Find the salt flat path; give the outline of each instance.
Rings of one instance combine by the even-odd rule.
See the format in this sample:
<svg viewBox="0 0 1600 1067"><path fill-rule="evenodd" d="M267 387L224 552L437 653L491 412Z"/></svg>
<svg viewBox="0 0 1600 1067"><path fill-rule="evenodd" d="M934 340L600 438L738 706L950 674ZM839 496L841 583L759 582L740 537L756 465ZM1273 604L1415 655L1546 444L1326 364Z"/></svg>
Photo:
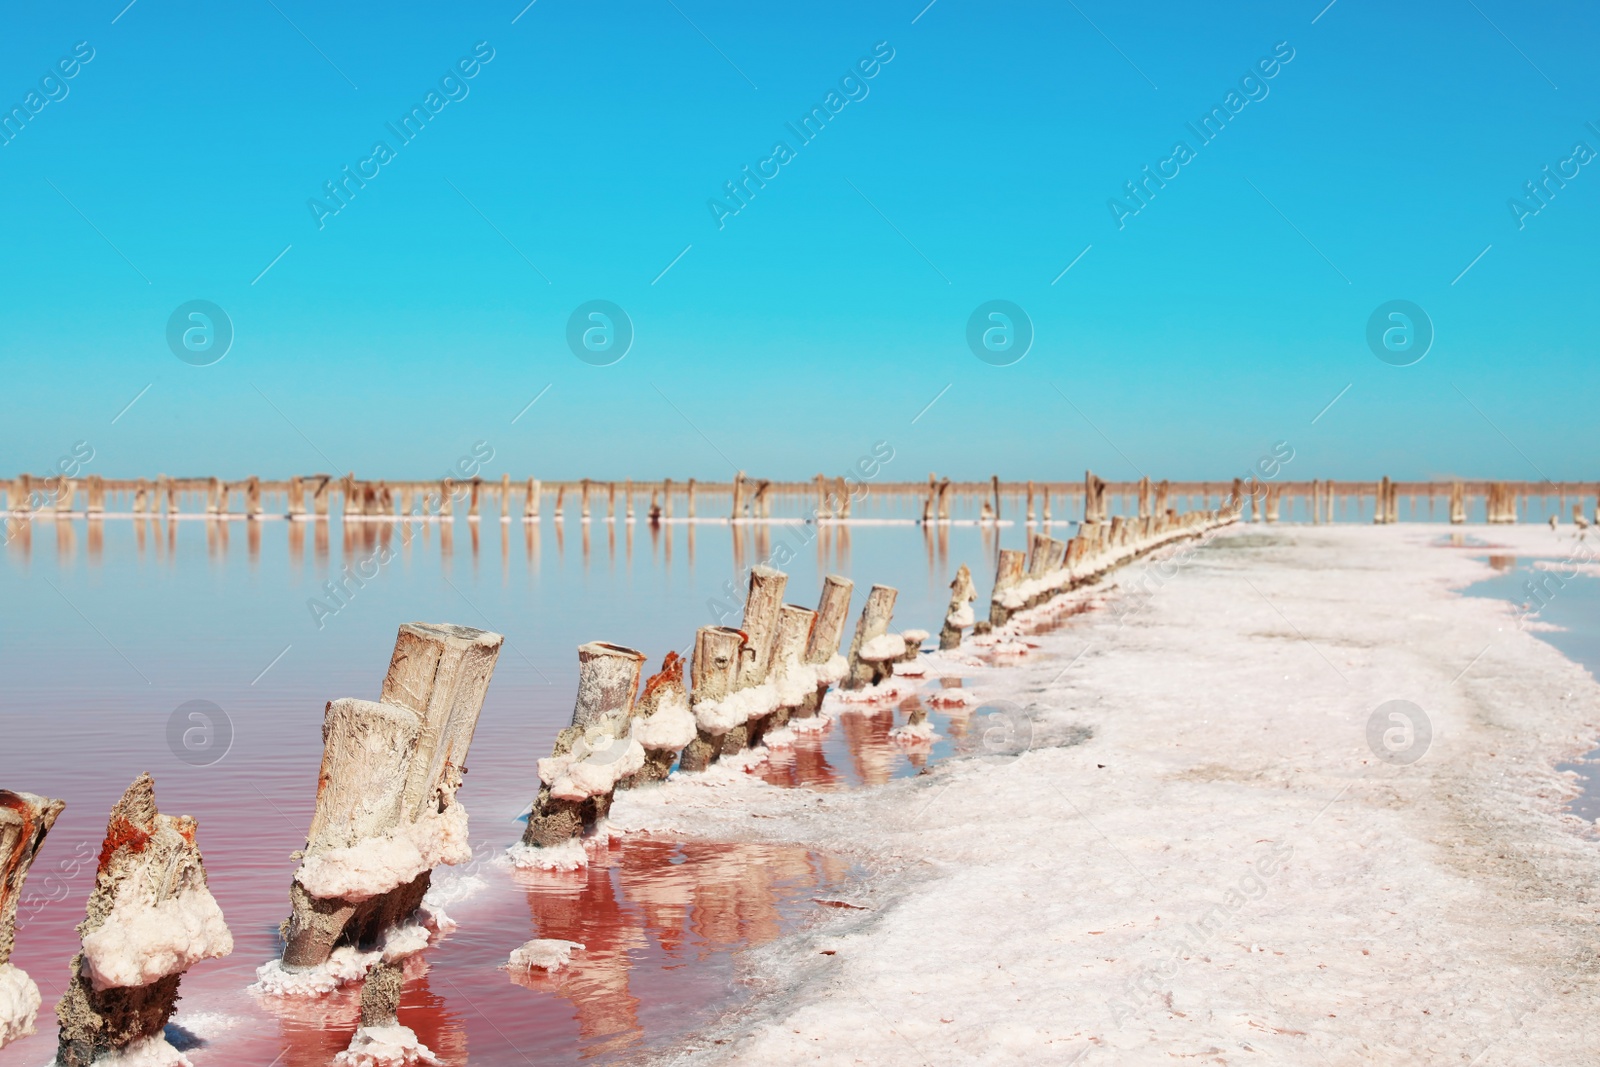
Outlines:
<svg viewBox="0 0 1600 1067"><path fill-rule="evenodd" d="M1240 527L1223 532L1160 581L1141 564L1088 596L1101 606L1040 641L1041 649L1017 668L963 670L982 697L1015 701L1032 719L1032 743L1013 757L1001 729L993 758L946 761L926 774L859 793L832 794L775 788L732 770L619 796L614 822L711 838L794 842L858 858L875 870L819 927L751 953L748 972L760 995L681 1057L691 1062L768 1064L1592 1064L1600 1060L1600 1015L1596 1011L1600 845L1561 805L1577 788L1552 765L1593 748L1600 731L1600 684L1518 623L1515 606L1458 592L1491 572L1480 550L1435 547L1450 527ZM1425 756L1410 765L1380 761L1368 743L1368 718L1394 698L1421 706L1434 735ZM1570 527L1455 528L1508 547L1495 552L1556 557L1572 549Z"/></svg>

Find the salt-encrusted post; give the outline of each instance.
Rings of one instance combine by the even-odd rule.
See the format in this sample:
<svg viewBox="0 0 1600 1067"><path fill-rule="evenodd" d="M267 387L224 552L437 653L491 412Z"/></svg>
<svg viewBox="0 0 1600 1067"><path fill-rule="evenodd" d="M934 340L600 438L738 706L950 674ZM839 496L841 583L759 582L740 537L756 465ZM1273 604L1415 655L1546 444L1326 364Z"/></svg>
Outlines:
<svg viewBox="0 0 1600 1067"><path fill-rule="evenodd" d="M284 969L291 971L305 971L325 963L361 902L378 895L352 877L343 885L344 868L356 866L339 861L354 858L363 842L390 838L403 822L403 801L408 773L422 732L422 717L411 708L345 697L326 704L323 728L324 748L318 782L317 802L301 864L291 885L292 916L282 925Z"/></svg>
<svg viewBox="0 0 1600 1067"><path fill-rule="evenodd" d="M959 567L951 584L952 594L940 636L940 650L956 649L961 643L963 629L974 626L974 615L971 605L977 595L968 566L963 563Z"/></svg>
<svg viewBox="0 0 1600 1067"><path fill-rule="evenodd" d="M996 581L992 593L989 621L991 626L1002 626L1009 617L1009 611L1002 603L1003 594L1022 582L1024 577L1024 554L1020 550L1002 549L999 553Z"/></svg>
<svg viewBox="0 0 1600 1067"><path fill-rule="evenodd" d="M743 632L726 627L708 626L698 629L691 668L692 704L697 725L697 737L684 748L679 768L686 771L702 771L721 754L723 737L735 724L727 716L724 704L733 691L745 637Z"/></svg>
<svg viewBox="0 0 1600 1067"><path fill-rule="evenodd" d="M313 508L314 516L318 518L326 518L329 513L329 490L332 479L326 475L317 475L315 484L313 488Z"/></svg>
<svg viewBox="0 0 1600 1067"><path fill-rule="evenodd" d="M904 655L904 642L896 635L888 635L898 589L883 585L873 585L862 610L848 654L849 672L842 688L855 690L878 683L893 675L892 662Z"/></svg>
<svg viewBox="0 0 1600 1067"><path fill-rule="evenodd" d="M745 647L741 651L733 692L760 689L767 681L787 575L769 566L759 564L752 568L741 628L746 637ZM767 686L758 693L745 698L746 721L728 730L723 740L723 754L732 754L753 744L758 734L757 723L774 710L777 704L773 687Z"/></svg>
<svg viewBox="0 0 1600 1067"><path fill-rule="evenodd" d="M196 840L197 823L190 816L163 816L157 809L150 775L140 775L112 809L85 920L77 927L83 949L71 961L69 983L56 1008L60 1029L56 1067L87 1067L98 1059L124 1056L117 1062L170 1064L181 1061L161 1033L175 1011L181 975L196 961L229 955L234 942L210 890Z"/></svg>
<svg viewBox="0 0 1600 1067"><path fill-rule="evenodd" d="M671 478L667 478L663 480L662 491L662 514L665 518L670 519L673 513L673 483Z"/></svg>
<svg viewBox="0 0 1600 1067"><path fill-rule="evenodd" d="M814 479L817 498L815 517L818 521L826 520L832 517L832 513L829 507L827 497L826 480L824 474L818 473Z"/></svg>
<svg viewBox="0 0 1600 1067"><path fill-rule="evenodd" d="M303 477L297 476L291 476L288 482L287 499L287 514L291 520L296 520L305 514L304 485Z"/></svg>
<svg viewBox="0 0 1600 1067"><path fill-rule="evenodd" d="M743 517L744 482L746 474L742 471L737 471L732 486L732 497L730 521L737 521Z"/></svg>
<svg viewBox="0 0 1600 1067"><path fill-rule="evenodd" d="M696 515L696 481L693 477L687 480L686 493L686 517L692 521Z"/></svg>
<svg viewBox="0 0 1600 1067"><path fill-rule="evenodd" d="M558 734L550 758L539 761L540 789L522 839L523 846L553 848L575 840L606 816L617 781L636 773L644 767L645 751L630 735L632 713L645 656L632 648L603 642L591 642L579 647L579 687L570 725Z"/></svg>
<svg viewBox="0 0 1600 1067"><path fill-rule="evenodd" d="M15 922L24 882L34 858L64 806L64 802L31 794L0 790L0 1048L15 1039L32 1034L41 999L38 988L29 976L9 963L15 943Z"/></svg>
<svg viewBox="0 0 1600 1067"><path fill-rule="evenodd" d="M810 609L791 604L783 604L780 610L772 650L769 677L776 692L776 709L752 725L750 744L761 741L770 731L784 727L790 718L816 690L818 671L805 663L806 650L816 625L817 613Z"/></svg>
<svg viewBox="0 0 1600 1067"><path fill-rule="evenodd" d="M527 482L524 512L524 520L536 522L540 519L540 500L542 493L540 480L535 478L529 478Z"/></svg>
<svg viewBox="0 0 1600 1067"><path fill-rule="evenodd" d="M1450 523L1455 524L1465 524L1466 518L1464 484L1459 480L1452 482L1450 500Z"/></svg>
<svg viewBox="0 0 1600 1067"><path fill-rule="evenodd" d="M644 748L645 758L643 769L619 782L619 788L632 788L643 782L665 780L683 748L695 739L697 731L683 679L683 661L676 652L667 652L659 671L646 680L642 691L634 706L633 736Z"/></svg>
<svg viewBox="0 0 1600 1067"><path fill-rule="evenodd" d="M791 718L805 718L815 714L827 689L842 679L849 665L838 650L848 617L853 588L852 580L836 575L827 575L824 579L815 621L803 657L803 663L813 667L816 674L815 691L791 714Z"/></svg>
<svg viewBox="0 0 1600 1067"><path fill-rule="evenodd" d="M105 509L105 490L103 476L96 474L90 474L86 480L86 515L97 517L104 514Z"/></svg>

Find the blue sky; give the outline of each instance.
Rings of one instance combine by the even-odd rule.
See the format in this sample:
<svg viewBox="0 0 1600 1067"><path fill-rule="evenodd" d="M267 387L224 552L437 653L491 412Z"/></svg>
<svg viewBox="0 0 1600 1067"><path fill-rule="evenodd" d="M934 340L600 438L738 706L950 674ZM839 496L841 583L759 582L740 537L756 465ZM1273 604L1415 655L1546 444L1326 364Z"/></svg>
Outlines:
<svg viewBox="0 0 1600 1067"><path fill-rule="evenodd" d="M287 0L215 4L119 0L25 9L0 38L0 101L13 107L84 40L95 54L0 152L0 188L10 206L0 299L7 410L0 424L0 465L42 473L84 439L101 474L285 474L335 468L373 477L434 477L483 440L496 451L488 476L725 478L735 466L769 478L843 472L879 439L896 449L887 477L1082 477L1230 477L1281 440L1295 447L1291 477L1593 477L1573 429L1591 426L1596 383L1593 248L1600 167L1584 166L1520 230L1507 202L1582 141L1600 151L1594 11L1574 2L1528 9L1493 0L1414 4L1235 4L1226 13L1172 3L837 3L790 8L691 0L318 6ZM1363 340L1370 312L1392 298L1420 304L1437 331L1428 357L1408 368L1380 363ZM172 310L196 298L224 307L236 333L226 359L200 368L175 359L164 338ZM1023 307L1036 335L1026 359L1002 368L979 361L964 341L972 309L995 298ZM626 359L597 368L567 349L567 316L595 298L624 308L637 335ZM1119 230L1107 202L1183 138L1195 157ZM408 145L388 129L478 46L494 53ZM1204 146L1185 125L1218 106L1276 47L1294 57ZM320 229L307 202L381 140L395 156ZM707 203L781 139L794 155L721 229ZM875 49L894 53L807 145L788 130Z"/></svg>

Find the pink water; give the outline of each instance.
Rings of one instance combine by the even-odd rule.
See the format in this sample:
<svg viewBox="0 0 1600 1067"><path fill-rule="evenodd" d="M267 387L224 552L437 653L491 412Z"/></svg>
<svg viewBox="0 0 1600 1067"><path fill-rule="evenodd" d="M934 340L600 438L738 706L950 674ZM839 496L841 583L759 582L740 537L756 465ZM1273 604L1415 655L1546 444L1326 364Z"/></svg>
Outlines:
<svg viewBox="0 0 1600 1067"><path fill-rule="evenodd" d="M53 1002L64 984L109 807L140 771L152 772L163 811L196 815L212 888L235 935L235 954L188 973L177 1018L212 1040L188 1051L195 1064L327 1064L356 1027L358 989L301 1003L261 1001L245 993L256 966L274 956L291 874L313 807L323 704L342 695L375 698L399 622L449 620L506 634L462 792L479 856L492 856L516 840L537 785L535 766L572 710L577 644L602 638L646 651L653 669L666 651L687 648L696 627L718 621L712 603L743 566L770 559L790 573L789 601L814 605L823 572L842 572L857 581L856 608L873 581L900 588L896 625L938 631L955 565L966 561L984 585L997 547L995 530L870 526L822 532L802 527L650 526L500 523L491 514L482 522L421 529L409 540L392 526L182 521L39 522L10 531L0 581L8 611L0 622L0 786L63 798L69 803L27 883L14 962L32 975L46 997L39 1034L0 1051L0 1064L44 1065L54 1053ZM400 1018L449 1063L612 1062L675 1045L749 994L738 982L739 951L838 912L820 903L862 872L843 860L798 849L629 839L583 875L532 875L476 864L484 888L448 909L460 928L414 961ZM962 715L930 714L944 740L911 751L887 738L913 703L881 715L846 715L760 771L770 782L815 788L866 788L971 746ZM218 706L233 729L186 762L169 742L169 722L181 706L198 699ZM570 969L551 977L516 978L500 968L513 948L536 936L584 942ZM386 541L396 555L319 626L306 601ZM998 544L1022 548L1024 528L1001 528Z"/></svg>

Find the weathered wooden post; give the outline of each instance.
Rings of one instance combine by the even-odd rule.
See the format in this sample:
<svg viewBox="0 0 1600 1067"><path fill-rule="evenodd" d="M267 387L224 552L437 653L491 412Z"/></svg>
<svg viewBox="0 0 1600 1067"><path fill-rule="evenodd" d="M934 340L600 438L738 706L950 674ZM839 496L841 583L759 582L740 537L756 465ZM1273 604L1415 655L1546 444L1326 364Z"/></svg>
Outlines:
<svg viewBox="0 0 1600 1067"><path fill-rule="evenodd" d="M1051 512L1051 492L1048 482L1043 488L1043 497L1042 520L1046 526L1050 525L1052 517Z"/></svg>
<svg viewBox="0 0 1600 1067"><path fill-rule="evenodd" d="M767 684L788 575L769 566L759 564L752 568L741 628L746 636L746 643L741 653L734 689L739 692L765 687L760 694L747 697L746 723L729 730L724 740L724 753L729 754L752 745L759 737L761 721L776 709L777 701L774 686Z"/></svg>
<svg viewBox="0 0 1600 1067"><path fill-rule="evenodd" d="M741 653L747 636L740 631L720 626L705 626L697 631L693 659L691 665L692 707L697 726L697 737L684 748L679 767L686 771L702 771L719 757L723 748L723 737L730 730L744 721L742 708L728 698L733 694Z"/></svg>
<svg viewBox="0 0 1600 1067"><path fill-rule="evenodd" d="M539 479L529 477L527 481L524 511L524 522L537 522L540 517L540 499L542 495L542 487Z"/></svg>
<svg viewBox="0 0 1600 1067"><path fill-rule="evenodd" d="M736 472L732 485L732 499L730 517L730 521L738 521L743 518L744 504L744 488L745 472L741 470Z"/></svg>
<svg viewBox="0 0 1600 1067"><path fill-rule="evenodd" d="M1024 553L1018 550L1000 549L997 574L992 594L989 616L990 627L1003 625L1009 619L1010 611L1003 604L1004 594L1023 581L1024 573ZM1118 526L1118 519L1113 519L1113 530Z"/></svg>
<svg viewBox="0 0 1600 1067"><path fill-rule="evenodd" d="M686 491L686 516L692 522L696 516L696 481L693 477L687 480Z"/></svg>
<svg viewBox="0 0 1600 1067"><path fill-rule="evenodd" d="M817 500L815 508L815 517L819 522L832 518L832 511L828 504L825 474L819 473L815 477L814 481Z"/></svg>
<svg viewBox="0 0 1600 1067"><path fill-rule="evenodd" d="M258 476L250 475L246 482L246 502L245 509L247 520L259 520L263 513L261 490L261 484Z"/></svg>
<svg viewBox="0 0 1600 1067"><path fill-rule="evenodd" d="M524 849L564 848L562 853L543 858L523 850L519 863L533 857L533 864L582 865L581 834L594 828L607 814L617 782L644 769L646 754L640 742L631 736L633 709L645 656L634 649L603 642L591 642L579 647L579 680L577 697L570 725L558 734L551 757L539 761L540 789L522 839Z"/></svg>
<svg viewBox="0 0 1600 1067"><path fill-rule="evenodd" d="M1035 520L1035 483L1031 480L1026 483L1026 508L1025 521L1027 525L1032 525Z"/></svg>
<svg viewBox="0 0 1600 1067"><path fill-rule="evenodd" d="M632 524L635 520L633 492L633 484L631 478L624 481L624 521Z"/></svg>
<svg viewBox="0 0 1600 1067"><path fill-rule="evenodd" d="M287 514L291 520L298 520L305 514L305 502L304 479L299 476L291 476L288 481L287 500Z"/></svg>
<svg viewBox="0 0 1600 1067"><path fill-rule="evenodd" d="M323 726L324 745L317 802L302 862L290 887L293 913L283 926L283 969L292 973L321 966L339 943L368 947L418 909L437 863L456 864L468 858L466 811L456 799L465 771L465 760L503 639L499 634L448 624L409 623L400 627L378 702L345 698L328 703Z"/></svg>
<svg viewBox="0 0 1600 1067"><path fill-rule="evenodd" d="M839 575L828 575L824 578L815 620L803 656L803 662L815 671L815 690L791 715L791 719L810 717L816 713L828 688L842 680L848 669L848 661L838 652L848 617L854 582Z"/></svg>
<svg viewBox="0 0 1600 1067"><path fill-rule="evenodd" d="M769 676L776 691L776 709L758 723L758 728L752 728L751 744L764 740L767 734L786 725L789 719L816 691L817 672L805 662L806 651L816 625L817 613L811 609L785 603L780 610L772 650Z"/></svg>
<svg viewBox="0 0 1600 1067"><path fill-rule="evenodd" d="M997 474L991 476L991 482L993 502L993 517L996 524L998 524L1002 516L1000 488L1000 481Z"/></svg>
<svg viewBox="0 0 1600 1067"><path fill-rule="evenodd" d="M14 1040L34 1033L37 1014L42 1002L38 988L29 976L9 962L14 948L16 918L25 879L38 851L65 804L61 801L29 794L0 790L0 1048Z"/></svg>
<svg viewBox="0 0 1600 1067"><path fill-rule="evenodd" d="M973 627L975 620L971 604L976 598L977 594L968 566L964 563L959 566L951 586L952 594L940 636L940 650L947 650L960 647L963 629Z"/></svg>
<svg viewBox="0 0 1600 1067"><path fill-rule="evenodd" d="M329 513L329 494L332 478L327 475L315 475L314 479L313 492L313 510L315 518L326 518Z"/></svg>
<svg viewBox="0 0 1600 1067"><path fill-rule="evenodd" d="M885 680L893 674L892 662L904 655L904 641L897 635L887 634L898 592L894 587L876 584L871 587L848 652L849 671L842 688L856 690Z"/></svg>
<svg viewBox="0 0 1600 1067"><path fill-rule="evenodd" d="M112 809L85 920L78 927L82 948L69 965L70 981L56 1008L60 1028L57 1067L87 1067L97 1060L117 1058L116 1062L172 1064L181 1060L161 1034L175 1010L181 977L194 962L228 955L233 950L233 938L208 887L193 817L160 815L149 774L138 777Z"/></svg>
<svg viewBox="0 0 1600 1067"><path fill-rule="evenodd" d="M1265 509L1265 522L1275 524L1279 521L1280 513L1280 498L1281 486L1275 483L1266 486Z"/></svg>
<svg viewBox="0 0 1600 1067"><path fill-rule="evenodd" d="M103 515L105 508L105 496L104 479L100 474L90 474L86 480L86 515L95 516Z"/></svg>
<svg viewBox="0 0 1600 1067"><path fill-rule="evenodd" d="M948 523L950 519L950 497L953 486L949 478L941 480L938 497L937 519L941 523Z"/></svg>
<svg viewBox="0 0 1600 1067"><path fill-rule="evenodd" d="M152 510L149 495L149 483L145 478L139 478L136 483L133 502L133 510L136 515L142 515Z"/></svg>
<svg viewBox="0 0 1600 1067"><path fill-rule="evenodd" d="M670 520L673 514L673 482L671 478L665 478L661 487L662 498L662 514L665 518Z"/></svg>
<svg viewBox="0 0 1600 1067"><path fill-rule="evenodd" d="M850 516L852 501L850 490L844 478L841 476L835 479L836 492L839 505L837 516L840 520L847 520Z"/></svg>

